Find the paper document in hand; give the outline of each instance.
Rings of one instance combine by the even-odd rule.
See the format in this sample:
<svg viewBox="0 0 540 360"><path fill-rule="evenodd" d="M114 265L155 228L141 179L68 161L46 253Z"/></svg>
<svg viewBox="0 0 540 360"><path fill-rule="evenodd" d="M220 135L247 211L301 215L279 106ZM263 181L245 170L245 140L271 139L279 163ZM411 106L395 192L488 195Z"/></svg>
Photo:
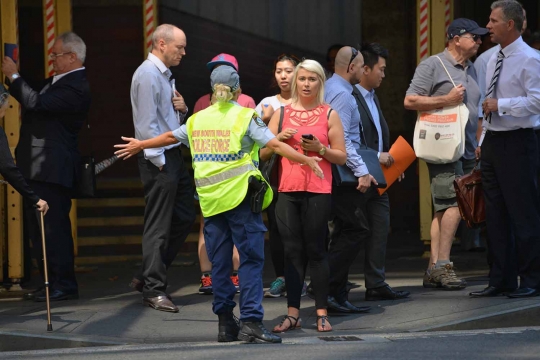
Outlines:
<svg viewBox="0 0 540 360"><path fill-rule="evenodd" d="M384 166L386 165L381 165L387 184L387 188L379 188L378 190L381 196L416 159L416 155L413 149L403 137L399 136L398 138L392 146L389 151L390 155L394 158L394 163L389 167Z"/></svg>

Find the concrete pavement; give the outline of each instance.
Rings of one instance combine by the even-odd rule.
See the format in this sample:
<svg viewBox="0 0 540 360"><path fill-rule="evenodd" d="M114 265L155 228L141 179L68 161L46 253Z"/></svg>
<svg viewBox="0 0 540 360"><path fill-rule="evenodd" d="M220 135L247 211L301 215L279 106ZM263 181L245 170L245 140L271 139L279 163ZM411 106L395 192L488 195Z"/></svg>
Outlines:
<svg viewBox="0 0 540 360"><path fill-rule="evenodd" d="M136 268L135 263L117 263L97 266L94 271L78 274L80 289L80 300L52 302L52 322L54 331L47 333L45 304L19 300L0 295L0 351L28 350L69 347L205 342L214 343L217 337L217 317L211 312L212 296L198 295L199 265L171 267L169 274L169 292L180 309L179 313L165 313L141 306L141 295L127 286ZM290 341L327 336L344 336L354 334L371 334L404 333L459 329L465 329L516 326L540 326L540 317L527 315L532 313L537 314L540 307L540 297L522 300L499 297L487 299L472 299L467 296L470 291L481 289L487 284L485 253L470 253L454 248L452 258L460 276L466 277L469 285L465 290L449 291L422 288L422 277L427 260L419 258L423 248L413 234L393 234L390 239L387 266L387 282L394 288L412 291L409 299L394 301L363 302L365 290L361 273L363 254L356 261L350 280L362 284L362 288L351 290L350 302L373 306L370 314L350 315L329 314L334 329L332 333L321 334L316 331L314 301L306 297L302 298L303 329L283 334L284 340ZM264 299L266 327L272 328L286 312L286 298ZM265 288L273 279L273 270L268 259L264 272ZM185 265L196 261L196 254L182 254L178 259L178 264Z"/></svg>

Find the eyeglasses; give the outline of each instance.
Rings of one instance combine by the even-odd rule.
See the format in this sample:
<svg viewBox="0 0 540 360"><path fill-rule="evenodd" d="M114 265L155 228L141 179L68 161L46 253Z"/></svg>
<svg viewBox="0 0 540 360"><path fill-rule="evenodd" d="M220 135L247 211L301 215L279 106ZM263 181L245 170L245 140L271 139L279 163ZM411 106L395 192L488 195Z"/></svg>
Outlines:
<svg viewBox="0 0 540 360"><path fill-rule="evenodd" d="M352 62L356 57L358 54L358 50L354 49L356 48L351 47L352 54L349 62L347 68L347 73L349 72L349 68Z"/></svg>
<svg viewBox="0 0 540 360"><path fill-rule="evenodd" d="M481 36L479 35L472 34L472 36L459 36L462 38L467 38L471 39L475 42L477 42L480 38L481 40Z"/></svg>
<svg viewBox="0 0 540 360"><path fill-rule="evenodd" d="M59 53L57 54L53 53L49 54L49 58L52 60L54 60L59 57L65 55L72 54L73 52L71 51L69 52Z"/></svg>

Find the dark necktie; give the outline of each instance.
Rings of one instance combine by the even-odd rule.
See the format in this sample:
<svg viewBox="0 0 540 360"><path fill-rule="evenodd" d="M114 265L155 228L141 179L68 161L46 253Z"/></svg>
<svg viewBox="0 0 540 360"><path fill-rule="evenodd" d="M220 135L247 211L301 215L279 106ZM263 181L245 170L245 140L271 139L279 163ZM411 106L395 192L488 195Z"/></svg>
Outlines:
<svg viewBox="0 0 540 360"><path fill-rule="evenodd" d="M504 55L501 49L499 52L497 56L497 60L494 73L490 82L490 84L488 90L486 94L486 98L492 98L494 94L495 87L498 80L502 65L502 63L504 56ZM492 114L491 112L486 116L488 117L485 117L488 122L491 123L491 118Z"/></svg>

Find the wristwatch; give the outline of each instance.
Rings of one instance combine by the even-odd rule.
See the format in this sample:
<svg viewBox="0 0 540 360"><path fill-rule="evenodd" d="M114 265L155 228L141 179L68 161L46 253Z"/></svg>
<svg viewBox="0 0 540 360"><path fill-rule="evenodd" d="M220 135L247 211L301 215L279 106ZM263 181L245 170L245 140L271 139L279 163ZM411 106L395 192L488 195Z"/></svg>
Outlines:
<svg viewBox="0 0 540 360"><path fill-rule="evenodd" d="M12 74L11 78L11 82L12 82L21 76L17 73L14 74Z"/></svg>
<svg viewBox="0 0 540 360"><path fill-rule="evenodd" d="M322 156L324 156L326 152L327 149L326 146L324 146L317 152Z"/></svg>

